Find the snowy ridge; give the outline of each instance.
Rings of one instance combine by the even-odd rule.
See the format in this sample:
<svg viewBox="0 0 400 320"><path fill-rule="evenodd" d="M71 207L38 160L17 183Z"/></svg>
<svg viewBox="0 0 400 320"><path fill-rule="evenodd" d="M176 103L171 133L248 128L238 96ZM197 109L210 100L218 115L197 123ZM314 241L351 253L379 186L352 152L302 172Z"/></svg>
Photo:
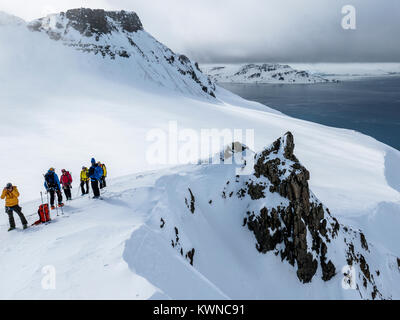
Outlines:
<svg viewBox="0 0 400 320"><path fill-rule="evenodd" d="M329 80L318 75L314 75L306 71L302 71L294 69L290 66L285 64L270 64L265 63L261 64L231 65L207 65L203 66L204 72L214 79L216 82L227 83L296 83L300 84L311 83L320 83L329 82Z"/></svg>
<svg viewBox="0 0 400 320"><path fill-rule="evenodd" d="M0 26L19 26L24 25L27 23L22 19L13 15L11 15L3 11L0 11Z"/></svg>
<svg viewBox="0 0 400 320"><path fill-rule="evenodd" d="M209 78L200 71L197 63L193 63L184 55L175 54L172 50L159 42L144 30L141 22L136 13L123 11L105 11L101 9L91 9L82 8L73 9L57 14L52 14L29 23L28 28L35 32L45 32L51 40L60 41L64 44L80 51L101 55L112 60L129 59L132 64L132 71L141 74L143 79L149 78L154 82L166 87L185 93L203 96L215 97L215 85Z"/></svg>

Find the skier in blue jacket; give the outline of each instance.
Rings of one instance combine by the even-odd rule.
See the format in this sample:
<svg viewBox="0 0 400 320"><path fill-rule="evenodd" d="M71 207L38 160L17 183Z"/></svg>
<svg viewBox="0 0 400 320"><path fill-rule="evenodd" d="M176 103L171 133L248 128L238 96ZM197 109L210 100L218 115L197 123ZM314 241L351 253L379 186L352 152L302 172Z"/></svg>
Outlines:
<svg viewBox="0 0 400 320"><path fill-rule="evenodd" d="M103 175L103 171L101 167L97 164L94 158L92 158L91 161L92 165L89 170L89 176L91 180L91 184L94 195L93 199L94 198L99 198L100 196L99 183L100 182Z"/></svg>
<svg viewBox="0 0 400 320"><path fill-rule="evenodd" d="M44 188L45 186L46 191L50 193L50 199L51 209L55 209L54 203L55 201L55 194L57 194L58 202L58 206L60 207L64 206L62 197L60 182L58 176L55 172L54 168L50 168L44 177L45 177Z"/></svg>

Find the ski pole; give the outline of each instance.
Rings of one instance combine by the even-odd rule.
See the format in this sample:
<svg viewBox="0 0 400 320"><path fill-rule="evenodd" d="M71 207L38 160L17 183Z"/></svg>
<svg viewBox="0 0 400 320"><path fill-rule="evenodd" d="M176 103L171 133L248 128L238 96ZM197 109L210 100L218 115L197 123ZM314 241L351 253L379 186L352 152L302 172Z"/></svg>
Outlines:
<svg viewBox="0 0 400 320"><path fill-rule="evenodd" d="M61 204L60 203L61 214L64 215L63 209L63 205ZM60 189L59 192L62 197L62 193Z"/></svg>
<svg viewBox="0 0 400 320"><path fill-rule="evenodd" d="M52 190L54 193L54 199L56 195L57 197L57 202L60 202L58 200L59 196L56 191L57 190L53 189ZM59 216L58 209L58 205L57 203L56 208L57 216Z"/></svg>

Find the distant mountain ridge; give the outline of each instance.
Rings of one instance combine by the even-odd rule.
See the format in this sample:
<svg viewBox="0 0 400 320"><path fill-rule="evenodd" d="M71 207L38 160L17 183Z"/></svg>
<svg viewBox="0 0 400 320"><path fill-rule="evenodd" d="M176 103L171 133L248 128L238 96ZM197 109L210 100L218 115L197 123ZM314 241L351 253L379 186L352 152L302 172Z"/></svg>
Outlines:
<svg viewBox="0 0 400 320"><path fill-rule="evenodd" d="M261 64L229 65L205 65L204 71L217 82L226 83L302 83L300 84L309 83L324 83L330 81L318 75L314 75L304 70L297 70L286 64L268 63L263 63Z"/></svg>

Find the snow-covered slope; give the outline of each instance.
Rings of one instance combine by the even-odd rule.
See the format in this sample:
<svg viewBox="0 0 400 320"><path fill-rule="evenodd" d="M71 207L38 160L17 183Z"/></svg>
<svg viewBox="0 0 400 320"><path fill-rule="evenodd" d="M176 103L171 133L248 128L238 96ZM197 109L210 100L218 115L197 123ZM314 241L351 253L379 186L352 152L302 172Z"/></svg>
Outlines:
<svg viewBox="0 0 400 320"><path fill-rule="evenodd" d="M3 26L8 25L8 26L12 25L14 26L25 25L26 22L22 19L13 15L11 15L3 11L0 11L0 26Z"/></svg>
<svg viewBox="0 0 400 320"><path fill-rule="evenodd" d="M217 82L224 83L295 83L299 84L310 83L322 83L330 81L318 75L313 75L306 71L292 69L292 66L280 64L265 64L249 64L241 65L237 64L219 65L206 65L202 66L204 72Z"/></svg>
<svg viewBox="0 0 400 320"><path fill-rule="evenodd" d="M8 262L0 265L1 298L82 299L285 299L398 299L400 276L397 255L378 242L369 241L368 233L346 224L318 200L308 185L309 173L293 153L294 145L293 136L288 133L257 154L235 143L232 161L232 152L221 152L219 165L204 162L170 169L142 173L113 180L103 195L103 200L80 198L68 203L63 214L52 213L53 220L50 224L10 233L5 232L5 223L0 224L1 259ZM42 290L43 268L56 271L56 290ZM237 176L237 169L243 166L243 157L255 157L255 163L250 175ZM343 290L343 267L349 264L355 269L346 280L354 285L354 290ZM33 212L37 202L24 204L25 212ZM31 223L37 219L36 213L27 216Z"/></svg>
<svg viewBox="0 0 400 320"><path fill-rule="evenodd" d="M160 69L172 75L174 65L146 61L134 54L129 58L84 52L68 45L68 40L52 40L46 31L33 32L22 26L0 26L0 148L0 185L11 182L20 187L22 208L32 223L36 219L39 193L43 188L43 174L50 166L69 169L74 175L73 194L78 194L79 169L93 156L106 163L111 181L102 202L79 197L65 207L66 216L56 218L50 225L7 234L6 214L0 215L0 260L8 262L0 264L0 297L5 298L257 298L370 298L377 286L376 298L400 298L397 259L400 255L398 227L400 220L400 152L355 131L332 128L288 117L263 105L245 100L217 86L213 99L186 75L169 77L152 78ZM256 232L258 216L263 218L262 207L268 208L266 223L281 203L288 209L291 199L276 190L264 189L265 198L252 199L244 176L236 181L235 166L196 164L166 168L179 163L152 163L146 153L153 143L148 134L154 129L169 134L170 121L176 121L181 133L177 146L185 146L187 137L182 129L191 129L198 133L203 129L254 129L254 149L259 159L272 143L289 131L294 135L296 156L309 173L310 203L322 203L328 227L336 218L341 226L335 238L329 231L330 244L320 230L313 236L323 239L327 247L326 260L322 259L322 243L318 254L312 247L312 223L303 218L307 231L307 250L319 264L309 283L302 272L298 275L300 255L282 259L274 251L283 249L282 242L276 242L273 250L264 250L265 234ZM349 258L356 267L358 290L342 290L340 270ZM53 265L57 273L57 290L42 290L43 266ZM324 282L321 261L334 263L336 275ZM270 187L270 177L252 173L248 176L254 186L265 183ZM364 246L359 228L364 235L368 246ZM369 266L367 275L361 254ZM281 240L290 244L293 239L287 237ZM244 197L240 198L237 192L243 189ZM278 150L277 157L283 160L282 152ZM115 52L121 47L117 41ZM302 235L300 248L304 249Z"/></svg>

